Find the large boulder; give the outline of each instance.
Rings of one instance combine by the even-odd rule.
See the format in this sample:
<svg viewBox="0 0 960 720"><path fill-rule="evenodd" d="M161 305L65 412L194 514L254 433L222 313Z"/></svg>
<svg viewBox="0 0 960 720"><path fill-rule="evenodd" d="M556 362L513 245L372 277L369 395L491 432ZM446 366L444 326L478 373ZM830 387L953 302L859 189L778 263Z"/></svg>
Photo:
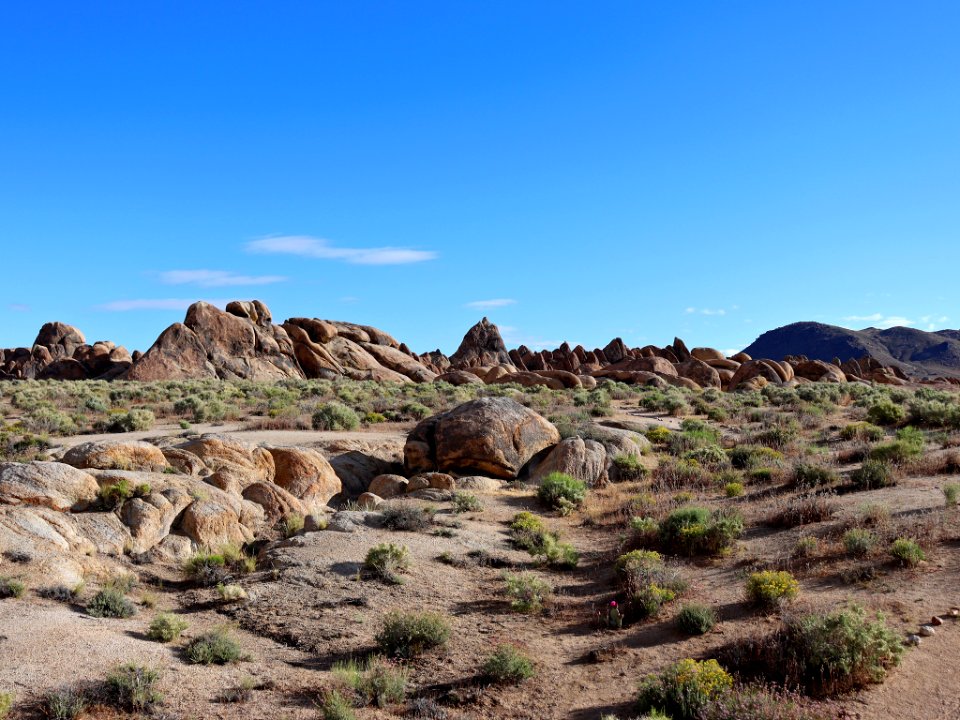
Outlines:
<svg viewBox="0 0 960 720"><path fill-rule="evenodd" d="M243 525L240 520L240 513L236 503L229 501L221 495L197 500L190 504L183 513L178 528L198 545L207 548L216 549L226 545L239 545L253 540L253 534L250 529Z"/></svg>
<svg viewBox="0 0 960 720"><path fill-rule="evenodd" d="M720 377L717 370L695 357L691 358L674 366L680 378L690 380L696 383L700 388L720 388L721 384Z"/></svg>
<svg viewBox="0 0 960 720"><path fill-rule="evenodd" d="M607 481L607 453L605 447L597 441L578 437L571 437L563 440L552 449L537 465L531 475L531 479L538 482L553 472L561 472L583 481L591 486L601 485Z"/></svg>
<svg viewBox="0 0 960 720"><path fill-rule="evenodd" d="M483 384L483 381L476 374L460 370L451 370L437 376L434 381L437 382L446 382L455 386L459 386L473 384Z"/></svg>
<svg viewBox="0 0 960 720"><path fill-rule="evenodd" d="M404 450L406 468L413 472L437 470L467 475L482 474L505 479L515 479L522 469L535 455L559 442L561 438L557 429L540 415L509 398L487 397L465 403L449 411L426 419L411 432Z"/></svg>
<svg viewBox="0 0 960 720"><path fill-rule="evenodd" d="M218 373L212 363L208 360L206 350L196 333L182 323L175 323L164 330L151 347L136 360L125 376L128 380L143 381L216 378Z"/></svg>
<svg viewBox="0 0 960 720"><path fill-rule="evenodd" d="M109 470L113 469L161 472L169 465L161 449L149 443L138 441L105 440L85 442L71 448L63 455L63 462L77 468Z"/></svg>
<svg viewBox="0 0 960 720"><path fill-rule="evenodd" d="M81 331L74 327L61 322L48 322L42 326L34 342L34 346L42 346L48 348L54 358L72 358L76 350L87 343Z"/></svg>
<svg viewBox="0 0 960 720"><path fill-rule="evenodd" d="M275 474L275 462L271 453L262 448L221 435L207 434L181 444L178 449L186 451L197 457L212 471L223 471L236 477L242 485L260 481L273 482Z"/></svg>
<svg viewBox="0 0 960 720"><path fill-rule="evenodd" d="M304 516L309 513L304 504L297 498L276 484L258 482L250 485L243 490L244 499L255 503L263 508L266 518L272 522L282 518L294 515Z"/></svg>
<svg viewBox="0 0 960 720"><path fill-rule="evenodd" d="M326 505L330 499L342 491L342 484L334 469L324 456L316 450L304 448L288 448L272 447L267 449L273 458L275 466L274 482L295 497L302 501L309 513Z"/></svg>
<svg viewBox="0 0 960 720"><path fill-rule="evenodd" d="M63 463L34 461L27 463L0 463L0 504L43 506L59 512L84 509L98 498L99 486L95 478L83 471Z"/></svg>

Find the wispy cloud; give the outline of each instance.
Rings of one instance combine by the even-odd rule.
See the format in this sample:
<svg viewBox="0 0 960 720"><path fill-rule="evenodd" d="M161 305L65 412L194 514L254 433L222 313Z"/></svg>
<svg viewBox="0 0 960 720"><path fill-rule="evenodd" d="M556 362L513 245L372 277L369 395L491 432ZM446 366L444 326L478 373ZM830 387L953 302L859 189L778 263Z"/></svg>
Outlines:
<svg viewBox="0 0 960 720"><path fill-rule="evenodd" d="M336 260L358 265L388 265L409 264L433 260L438 256L436 252L393 247L371 248L354 248L336 247L328 240L307 236L279 236L250 241L246 246L247 252L258 254L282 254L319 259Z"/></svg>
<svg viewBox="0 0 960 720"><path fill-rule="evenodd" d="M546 339L524 333L517 328L512 326L502 326L501 324L498 328L504 341L508 348L513 348L524 345L533 350L550 349L555 349L561 345L564 341L556 340ZM570 345L575 347L576 343L571 342Z"/></svg>
<svg viewBox="0 0 960 720"><path fill-rule="evenodd" d="M14 312L19 312L23 313L31 311L31 306L27 304L19 303L13 303L8 305L8 309Z"/></svg>
<svg viewBox="0 0 960 720"><path fill-rule="evenodd" d="M926 329L929 331L942 328L951 319L947 316L943 315L926 315L919 318L920 322L925 325Z"/></svg>
<svg viewBox="0 0 960 720"><path fill-rule="evenodd" d="M885 315L881 313L872 313L874 314L859 316L847 316L842 319L846 322L857 323L869 323L874 327L885 329L897 326L913 326L917 322L902 316L890 315Z"/></svg>
<svg viewBox="0 0 960 720"><path fill-rule="evenodd" d="M686 314L699 314L707 316L723 316L727 314L727 310L720 308L716 309L704 308L688 307L684 310Z"/></svg>
<svg viewBox="0 0 960 720"><path fill-rule="evenodd" d="M138 299L118 300L96 306L96 309L111 312L123 312L143 310L184 310L201 299L195 298L191 299L173 298L161 298L159 299ZM202 299L203 301L223 309L230 301L226 299Z"/></svg>
<svg viewBox="0 0 960 720"><path fill-rule="evenodd" d="M465 307L475 309L484 309L499 308L516 304L518 302L514 299L500 298L499 299L479 300L466 303Z"/></svg>
<svg viewBox="0 0 960 720"><path fill-rule="evenodd" d="M183 285L187 284L208 287L247 286L272 284L286 281L287 277L276 275L243 275L229 271L201 269L197 270L172 270L159 273L159 278L162 283L172 285Z"/></svg>

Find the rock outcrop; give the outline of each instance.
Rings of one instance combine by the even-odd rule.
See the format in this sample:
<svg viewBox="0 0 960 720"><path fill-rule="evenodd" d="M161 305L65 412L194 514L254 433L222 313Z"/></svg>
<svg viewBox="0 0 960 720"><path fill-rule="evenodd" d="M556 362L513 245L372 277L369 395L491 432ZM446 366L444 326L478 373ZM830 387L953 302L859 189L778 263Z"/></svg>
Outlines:
<svg viewBox="0 0 960 720"><path fill-rule="evenodd" d="M467 332L458 349L450 358L451 366L456 369L462 369L470 367L505 365L513 365L510 355L496 325L485 317Z"/></svg>
<svg viewBox="0 0 960 720"><path fill-rule="evenodd" d="M482 398L461 405L447 412L430 417L418 424L408 437L404 450L404 462L408 472L440 471L466 475L482 474L497 478L510 479L516 478L524 467L536 454L560 442L560 435L554 426L538 414L509 398Z"/></svg>

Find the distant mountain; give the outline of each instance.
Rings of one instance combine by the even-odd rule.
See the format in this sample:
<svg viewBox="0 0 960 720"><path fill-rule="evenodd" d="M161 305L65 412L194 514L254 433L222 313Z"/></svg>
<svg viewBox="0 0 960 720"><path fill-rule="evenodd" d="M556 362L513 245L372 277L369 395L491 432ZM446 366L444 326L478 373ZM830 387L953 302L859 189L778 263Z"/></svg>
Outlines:
<svg viewBox="0 0 960 720"><path fill-rule="evenodd" d="M811 359L831 361L834 357L844 361L869 355L884 365L898 366L908 375L918 378L937 376L960 377L960 330L945 330L930 332L899 326L882 330L870 327L859 331L815 322L798 322L766 332L743 351L752 356L779 359L789 355L804 355Z"/></svg>

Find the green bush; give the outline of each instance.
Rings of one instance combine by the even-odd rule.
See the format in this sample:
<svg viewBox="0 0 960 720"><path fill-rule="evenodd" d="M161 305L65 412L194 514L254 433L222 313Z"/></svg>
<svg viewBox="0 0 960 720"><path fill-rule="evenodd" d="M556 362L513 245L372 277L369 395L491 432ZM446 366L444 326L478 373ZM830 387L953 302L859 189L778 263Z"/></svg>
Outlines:
<svg viewBox="0 0 960 720"><path fill-rule="evenodd" d="M620 454L614 457L612 463L615 479L619 481L631 481L643 479L648 474L648 470L635 455Z"/></svg>
<svg viewBox="0 0 960 720"><path fill-rule="evenodd" d="M136 606L126 597L122 591L112 587L105 587L95 594L86 607L87 613L94 617L107 618L125 618L133 616L136 612Z"/></svg>
<svg viewBox="0 0 960 720"><path fill-rule="evenodd" d="M506 594L509 599L511 608L516 611L524 613L535 613L540 612L553 593L553 588L551 584L530 573L522 573L517 575L507 574L504 579L506 584Z"/></svg>
<svg viewBox="0 0 960 720"><path fill-rule="evenodd" d="M389 656L407 659L417 656L430 649L444 646L449 638L451 630L447 621L442 615L432 612L413 612L391 611L382 619L376 637L376 641L381 650Z"/></svg>
<svg viewBox="0 0 960 720"><path fill-rule="evenodd" d="M565 504L569 506L579 506L583 501L586 495L586 484L582 481L560 472L552 472L543 479L538 491L538 499L548 506L555 509L561 509Z"/></svg>
<svg viewBox="0 0 960 720"><path fill-rule="evenodd" d="M152 411L145 409L134 409L125 412L115 413L111 414L105 428L109 432L119 433L122 432L131 432L148 430L153 427L156 418Z"/></svg>
<svg viewBox="0 0 960 720"><path fill-rule="evenodd" d="M960 483L949 482L944 484L942 488L945 498L945 506L950 507L957 505L960 498Z"/></svg>
<svg viewBox="0 0 960 720"><path fill-rule="evenodd" d="M241 659L244 655L239 641L226 627L219 627L211 630L193 639L186 647L186 657L191 663L208 665L213 664L224 665Z"/></svg>
<svg viewBox="0 0 960 720"><path fill-rule="evenodd" d="M352 691L357 703L363 706L373 704L380 708L400 703L405 699L409 678L407 669L379 656L372 656L362 666L351 660L335 664L332 669L333 676Z"/></svg>
<svg viewBox="0 0 960 720"><path fill-rule="evenodd" d="M708 509L697 507L685 507L673 511L659 525L659 541L664 550L690 556L707 554L711 555L723 552L743 533L743 522L739 515L717 512L711 513Z"/></svg>
<svg viewBox="0 0 960 720"><path fill-rule="evenodd" d="M688 603L683 606L677 616L676 622L679 628L684 632L690 635L702 635L710 631L716 624L716 614L713 609L706 605L698 603Z"/></svg>
<svg viewBox="0 0 960 720"><path fill-rule="evenodd" d="M784 602L793 600L799 592L799 584L792 574L786 571L762 571L753 573L749 576L746 586L747 597L753 604L767 609L775 607Z"/></svg>
<svg viewBox="0 0 960 720"><path fill-rule="evenodd" d="M312 429L317 430L335 431L340 430L356 430L360 424L360 420L356 412L350 408L338 402L331 402L319 407L312 415Z"/></svg>
<svg viewBox="0 0 960 720"><path fill-rule="evenodd" d="M408 549L404 546L391 543L383 543L375 546L368 551L364 561L364 567L375 576L379 578L395 584L401 584L402 580L398 575L408 570L410 562Z"/></svg>
<svg viewBox="0 0 960 720"><path fill-rule="evenodd" d="M753 445L740 445L728 451L731 464L735 468L743 470L751 470L779 465L784 459L783 454L769 447Z"/></svg>
<svg viewBox="0 0 960 720"><path fill-rule="evenodd" d="M671 431L667 428L662 426L652 426L646 430L645 435L650 442L656 445L664 445L670 442Z"/></svg>
<svg viewBox="0 0 960 720"><path fill-rule="evenodd" d="M896 481L891 468L887 462L875 459L865 460L862 465L851 474L851 480L856 487L861 490L872 490L895 485Z"/></svg>
<svg viewBox="0 0 960 720"><path fill-rule="evenodd" d="M256 558L245 554L241 548L231 545L225 545L217 553L206 550L200 551L191 556L184 564L184 572L193 580L199 584L206 586L212 586L228 582L233 576L247 574L256 569Z"/></svg>
<svg viewBox="0 0 960 720"><path fill-rule="evenodd" d="M803 686L816 695L832 695L882 681L889 669L898 664L902 656L903 646L898 633L888 627L882 615L878 614L872 619L858 605L847 609L836 610L826 615L810 614L787 618L778 642L773 646L770 659L776 668L784 669L788 684Z"/></svg>
<svg viewBox="0 0 960 720"><path fill-rule="evenodd" d="M733 683L731 676L714 660L698 661L691 659L684 659L670 666L659 675L648 675L640 684L638 699L638 709L642 712L660 711L674 720L696 720L712 701L720 697L732 687Z"/></svg>
<svg viewBox="0 0 960 720"><path fill-rule="evenodd" d="M320 703L320 712L324 720L356 720L351 699L344 697L339 691L331 691L324 693Z"/></svg>
<svg viewBox="0 0 960 720"><path fill-rule="evenodd" d="M66 688L48 693L44 699L43 715L51 720L75 720L83 715L88 705L88 700L84 692L70 688ZM0 712L0 718L5 717L4 713Z"/></svg>
<svg viewBox="0 0 960 720"><path fill-rule="evenodd" d="M458 491L453 494L454 513L460 514L470 512L480 512L484 509L480 500L476 495L462 491Z"/></svg>
<svg viewBox="0 0 960 720"><path fill-rule="evenodd" d="M837 474L831 469L818 465L807 463L799 463L794 466L792 478L793 484L802 488L811 488L832 483L837 480Z"/></svg>
<svg viewBox="0 0 960 720"><path fill-rule="evenodd" d="M736 481L732 482L729 482L724 485L724 493L726 497L731 498L741 497L744 493L744 487L743 483Z"/></svg>
<svg viewBox="0 0 960 720"><path fill-rule="evenodd" d="M667 567L659 553L648 550L635 550L620 556L614 564L614 569L621 589L627 596L631 612L639 618L655 617L664 605L686 590L686 584L675 570Z"/></svg>
<svg viewBox="0 0 960 720"><path fill-rule="evenodd" d="M901 406L888 399L883 399L870 406L867 413L867 421L875 425L886 426L897 425L905 420L907 414L905 409Z"/></svg>
<svg viewBox="0 0 960 720"><path fill-rule="evenodd" d="M0 599L13 598L20 598L24 595L26 587L24 583L11 577L0 576Z"/></svg>
<svg viewBox="0 0 960 720"><path fill-rule="evenodd" d="M852 528L844 533L842 540L845 550L852 555L858 557L864 557L868 555L875 546L877 541L876 535L868 530L861 528Z"/></svg>
<svg viewBox="0 0 960 720"><path fill-rule="evenodd" d="M870 450L869 459L897 464L901 464L922 454L925 442L922 432L912 427L907 427L897 431L897 440L879 445Z"/></svg>
<svg viewBox="0 0 960 720"><path fill-rule="evenodd" d="M493 683L502 684L518 684L534 676L536 672L533 661L513 646L508 644L500 644L495 650L484 662L481 669L482 676Z"/></svg>
<svg viewBox="0 0 960 720"><path fill-rule="evenodd" d="M143 666L132 664L125 664L116 669L108 675L106 684L109 695L113 704L124 709L135 712L141 712L148 711L163 700L163 695L155 688L160 676L159 671Z"/></svg>
<svg viewBox="0 0 960 720"><path fill-rule="evenodd" d="M14 695L9 692L4 692L0 691L0 720L4 720L8 717L13 705Z"/></svg>
<svg viewBox="0 0 960 720"><path fill-rule="evenodd" d="M575 568L579 559L578 553L570 544L561 542L558 535L549 531L540 518L526 511L515 514L510 526L510 533L511 539L516 546L526 550L535 558L542 557L550 566L560 568Z"/></svg>
<svg viewBox="0 0 960 720"><path fill-rule="evenodd" d="M849 424L843 427L840 432L840 438L844 440L858 440L872 442L880 441L884 436L884 431L882 428L867 422L858 422Z"/></svg>
<svg viewBox="0 0 960 720"><path fill-rule="evenodd" d="M155 616L148 629L147 637L152 640L165 643L173 640L179 637L184 630L188 627L188 623L175 614L169 613L160 613Z"/></svg>
<svg viewBox="0 0 960 720"><path fill-rule="evenodd" d="M903 538L898 538L891 544L890 551L891 556L904 566L911 567L926 559L922 549L914 540Z"/></svg>
<svg viewBox="0 0 960 720"><path fill-rule="evenodd" d="M112 509L118 508L127 500L133 497L135 488L131 482L125 478L121 478L115 483L102 486L99 492L99 496L105 507Z"/></svg>

